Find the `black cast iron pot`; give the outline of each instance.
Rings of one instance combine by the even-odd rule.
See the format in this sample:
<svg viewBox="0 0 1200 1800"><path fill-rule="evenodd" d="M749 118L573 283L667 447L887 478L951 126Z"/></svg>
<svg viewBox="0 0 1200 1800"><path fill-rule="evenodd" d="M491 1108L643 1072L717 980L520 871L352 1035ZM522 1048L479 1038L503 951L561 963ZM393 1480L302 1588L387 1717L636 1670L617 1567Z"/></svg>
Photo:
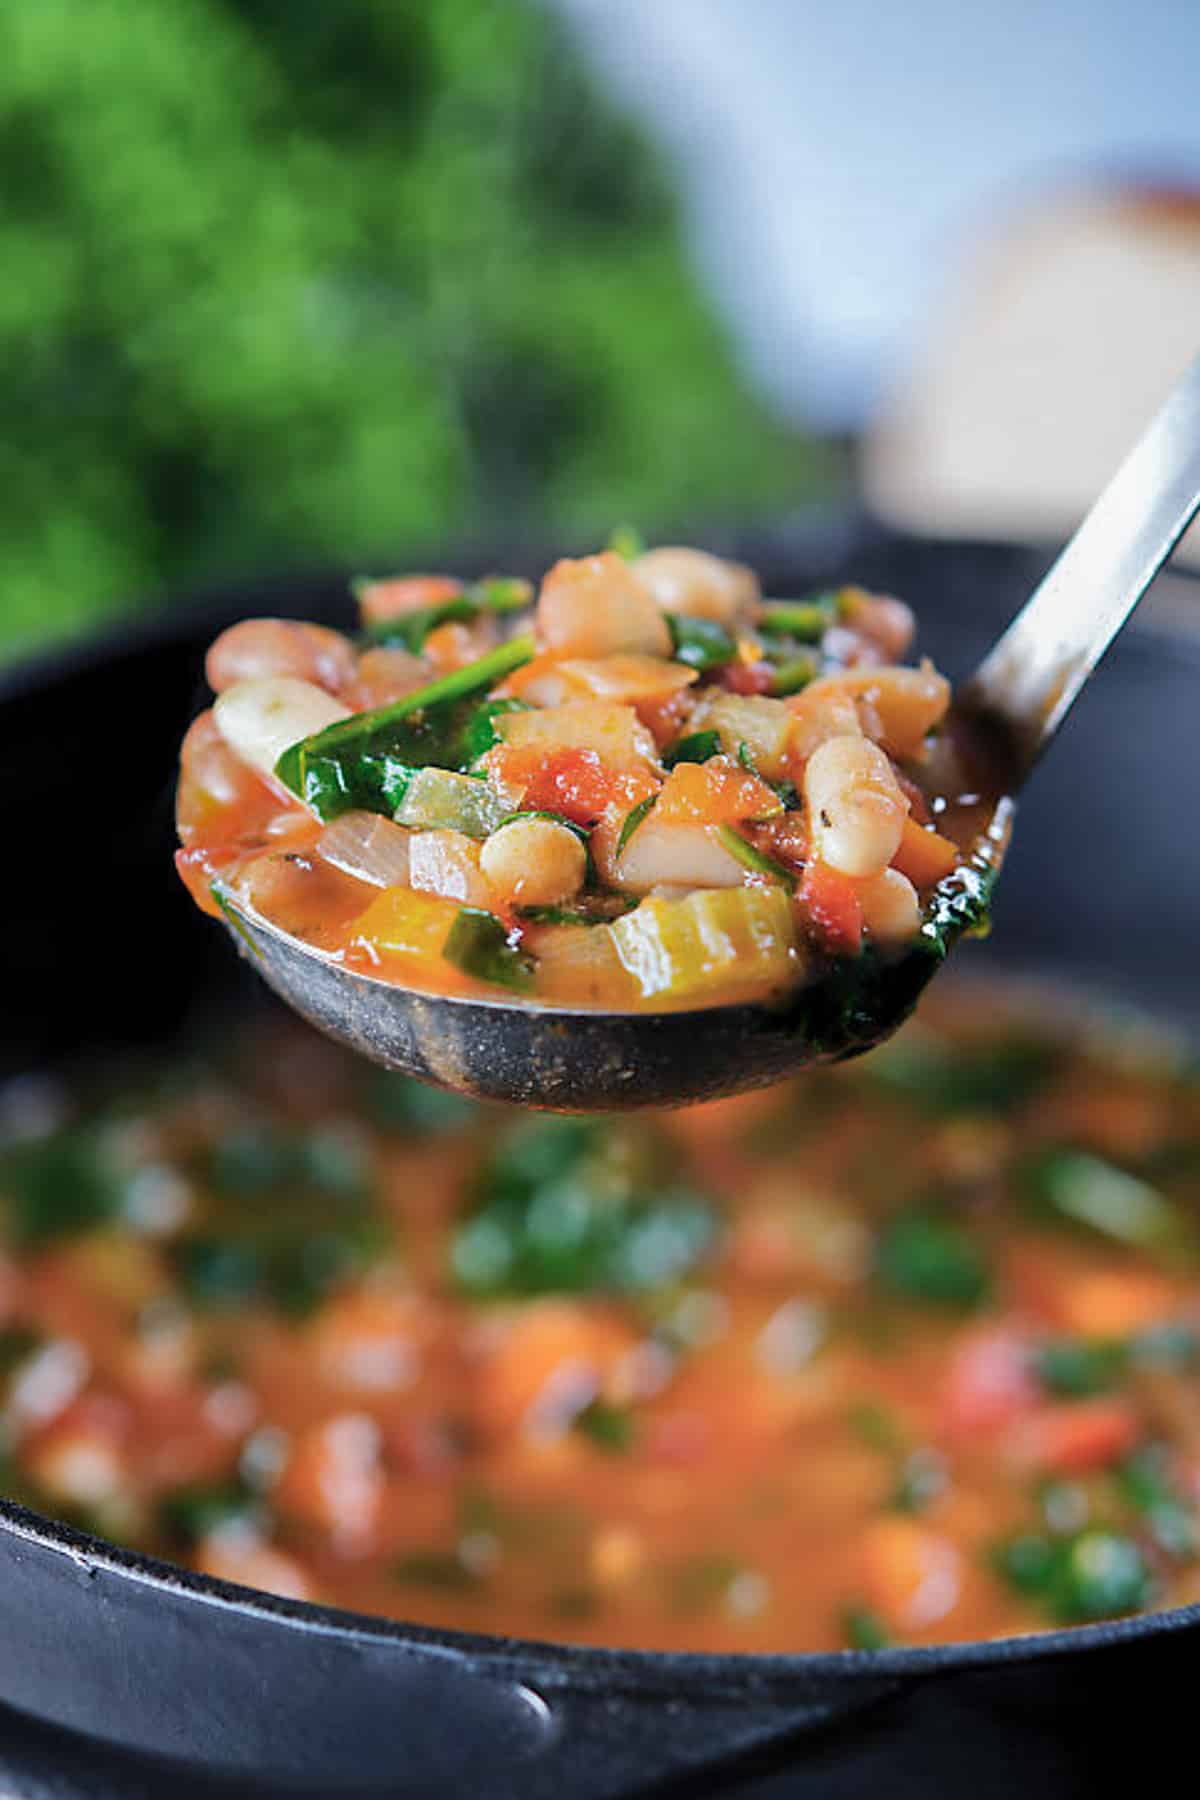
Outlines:
<svg viewBox="0 0 1200 1800"><path fill-rule="evenodd" d="M1192 1765L1192 1657L1200 1657L1200 1608L1001 1644L819 1656L709 1656L608 1652L437 1632L268 1598L173 1570L6 1505L0 1507L0 1792L65 1800L260 1793L594 1800L611 1796L1013 1797L1100 1795ZM253 1003L224 935L192 911L170 870L172 762L197 698L202 650L219 624L253 610L345 619L340 577L248 591L126 631L0 678L0 734L6 874L0 960L0 1074L116 1044L165 1045L199 1013ZM992 945L963 950L962 964L1041 970L1135 1002L1193 1029L1200 1024L1200 986L1194 978L1200 868L1194 785L1200 649L1147 623L1125 636L1023 804ZM1032 585L1044 559L1023 550L893 539L852 523L732 546L760 566L772 593L795 593L844 575L905 594L922 613L922 644L958 676Z"/></svg>

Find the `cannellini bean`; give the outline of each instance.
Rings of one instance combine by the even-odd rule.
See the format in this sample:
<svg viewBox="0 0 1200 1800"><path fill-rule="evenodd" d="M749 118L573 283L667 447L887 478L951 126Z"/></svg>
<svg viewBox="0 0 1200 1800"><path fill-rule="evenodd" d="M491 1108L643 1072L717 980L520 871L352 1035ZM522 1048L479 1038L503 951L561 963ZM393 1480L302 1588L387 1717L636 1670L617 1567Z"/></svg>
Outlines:
<svg viewBox="0 0 1200 1800"><path fill-rule="evenodd" d="M856 878L874 875L887 866L899 845L909 804L898 784L887 757L879 747L864 737L840 736L819 744L807 763L803 780L816 853L831 867Z"/></svg>
<svg viewBox="0 0 1200 1800"><path fill-rule="evenodd" d="M549 820L529 818L512 821L490 835L481 848L480 861L481 870L498 896L518 905L545 906L559 904L577 895L586 877L586 851L578 837L565 826Z"/></svg>
<svg viewBox="0 0 1200 1800"><path fill-rule="evenodd" d="M759 583L751 568L688 547L663 547L646 552L631 564L634 574L664 611L708 619L729 627L752 618L760 597Z"/></svg>
<svg viewBox="0 0 1200 1800"><path fill-rule="evenodd" d="M842 736L858 737L863 734L852 694L847 693L840 677L828 677L815 681L786 702L793 719L789 744L790 753L805 762L820 744L831 738Z"/></svg>
<svg viewBox="0 0 1200 1800"><path fill-rule="evenodd" d="M895 869L888 868L864 881L859 890L863 924L869 935L878 943L897 943L913 937L918 930L921 914L920 904L916 889L908 878Z"/></svg>
<svg viewBox="0 0 1200 1800"><path fill-rule="evenodd" d="M410 884L413 889L442 896L471 906L490 909L495 902L489 880L481 870L480 845L463 833L449 830L432 830L412 833L409 846Z"/></svg>
<svg viewBox="0 0 1200 1800"><path fill-rule="evenodd" d="M421 658L401 649L389 648L375 648L365 652L359 659L354 677L341 696L354 711L363 711L390 704L425 685L434 678L429 665Z"/></svg>
<svg viewBox="0 0 1200 1800"><path fill-rule="evenodd" d="M949 682L927 661L918 668L888 668L856 669L831 678L856 704L862 731L898 758L915 758L922 752L927 735L945 715L952 695Z"/></svg>
<svg viewBox="0 0 1200 1800"><path fill-rule="evenodd" d="M537 608L537 626L544 647L560 656L591 658L623 653L670 657L673 643L662 611L622 558L611 552L578 560L561 560L549 571L543 582Z"/></svg>
<svg viewBox="0 0 1200 1800"><path fill-rule="evenodd" d="M304 680L286 676L273 676L239 682L221 692L212 710L220 734L242 761L270 777L282 752L302 739L350 716L349 710L320 687Z"/></svg>
<svg viewBox="0 0 1200 1800"><path fill-rule="evenodd" d="M871 640L888 661L897 662L907 653L915 632L915 620L912 610L903 602L889 595L873 594L859 587L842 590L841 607L843 620L856 633Z"/></svg>
<svg viewBox="0 0 1200 1800"><path fill-rule="evenodd" d="M242 681L278 676L296 677L336 694L349 684L355 675L356 657L352 645L337 631L311 624L270 618L242 620L222 633L208 650L205 675L214 691L219 693Z"/></svg>

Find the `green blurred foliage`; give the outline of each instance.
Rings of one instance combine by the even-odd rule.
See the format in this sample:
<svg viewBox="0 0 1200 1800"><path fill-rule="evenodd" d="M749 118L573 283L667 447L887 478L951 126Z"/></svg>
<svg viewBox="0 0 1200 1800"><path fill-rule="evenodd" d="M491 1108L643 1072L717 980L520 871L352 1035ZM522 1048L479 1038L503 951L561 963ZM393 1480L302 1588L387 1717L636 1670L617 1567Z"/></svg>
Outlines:
<svg viewBox="0 0 1200 1800"><path fill-rule="evenodd" d="M627 515L645 521L770 508L806 497L824 479L820 454L770 423L744 390L682 259L673 201L657 164L626 124L595 98L557 27L533 5L484 0L11 0L0 9L0 612L0 649L12 651L167 586L267 568L424 549L501 524L580 541Z"/></svg>

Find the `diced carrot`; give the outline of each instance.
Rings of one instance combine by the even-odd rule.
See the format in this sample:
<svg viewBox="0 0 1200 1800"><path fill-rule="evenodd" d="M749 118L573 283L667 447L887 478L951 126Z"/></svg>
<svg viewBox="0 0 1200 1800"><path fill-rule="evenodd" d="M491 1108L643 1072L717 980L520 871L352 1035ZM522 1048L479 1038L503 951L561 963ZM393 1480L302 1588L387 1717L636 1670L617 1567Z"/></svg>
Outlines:
<svg viewBox="0 0 1200 1800"><path fill-rule="evenodd" d="M878 1517L867 1524L860 1540L862 1598L898 1635L928 1627L951 1612L959 1600L961 1588L961 1560L955 1545L940 1533L913 1519L895 1515Z"/></svg>
<svg viewBox="0 0 1200 1800"><path fill-rule="evenodd" d="M833 951L855 954L860 949L863 926L862 908L856 881L829 866L817 858L812 858L806 866L799 894L800 901L814 925Z"/></svg>
<svg viewBox="0 0 1200 1800"><path fill-rule="evenodd" d="M425 575L382 580L365 583L358 589L358 601L365 623L378 623L426 608L436 606L458 597L463 591L461 582L450 577Z"/></svg>
<svg viewBox="0 0 1200 1800"><path fill-rule="evenodd" d="M490 1435L517 1432L534 1438L555 1436L566 1429L576 1414L600 1392L614 1399L624 1397L612 1391L614 1376L637 1342L633 1328L612 1310L569 1300L547 1299L526 1306L515 1314L481 1367L476 1385L480 1427Z"/></svg>
<svg viewBox="0 0 1200 1800"><path fill-rule="evenodd" d="M724 756L716 756L703 763L680 763L670 773L660 793L655 812L656 821L717 824L767 818L782 812L782 804L775 792L756 775Z"/></svg>
<svg viewBox="0 0 1200 1800"><path fill-rule="evenodd" d="M1005 1257L1005 1280L1024 1308L1040 1322L1065 1332L1090 1338L1109 1339L1124 1337L1170 1318L1178 1309L1181 1296L1180 1286L1163 1272L1143 1267L1110 1267L1097 1259L1087 1267L1076 1248L1041 1242L1029 1247L1015 1242Z"/></svg>
<svg viewBox="0 0 1200 1800"><path fill-rule="evenodd" d="M938 1415L943 1429L949 1436L970 1436L1004 1427L1039 1404L1041 1395L1033 1372L1028 1335L1015 1326L999 1324L975 1328L961 1338L949 1361Z"/></svg>
<svg viewBox="0 0 1200 1800"><path fill-rule="evenodd" d="M900 845L892 860L892 866L907 877L918 890L932 886L949 874L957 865L959 854L956 844L934 831L919 824L910 816L904 822Z"/></svg>
<svg viewBox="0 0 1200 1800"><path fill-rule="evenodd" d="M1013 1452L1018 1462L1037 1470L1060 1475L1085 1475L1112 1465L1134 1448L1142 1432L1136 1411L1122 1399L1105 1398L1043 1406L1015 1426L1012 1439Z"/></svg>

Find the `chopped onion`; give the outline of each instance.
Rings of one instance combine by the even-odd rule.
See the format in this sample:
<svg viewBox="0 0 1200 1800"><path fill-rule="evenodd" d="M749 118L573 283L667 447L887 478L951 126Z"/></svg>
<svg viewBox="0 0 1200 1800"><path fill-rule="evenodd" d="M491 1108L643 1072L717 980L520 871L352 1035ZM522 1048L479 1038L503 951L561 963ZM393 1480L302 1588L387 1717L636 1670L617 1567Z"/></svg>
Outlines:
<svg viewBox="0 0 1200 1800"><path fill-rule="evenodd" d="M360 810L344 813L324 829L316 847L321 858L343 872L381 888L409 885L409 833L383 815Z"/></svg>

